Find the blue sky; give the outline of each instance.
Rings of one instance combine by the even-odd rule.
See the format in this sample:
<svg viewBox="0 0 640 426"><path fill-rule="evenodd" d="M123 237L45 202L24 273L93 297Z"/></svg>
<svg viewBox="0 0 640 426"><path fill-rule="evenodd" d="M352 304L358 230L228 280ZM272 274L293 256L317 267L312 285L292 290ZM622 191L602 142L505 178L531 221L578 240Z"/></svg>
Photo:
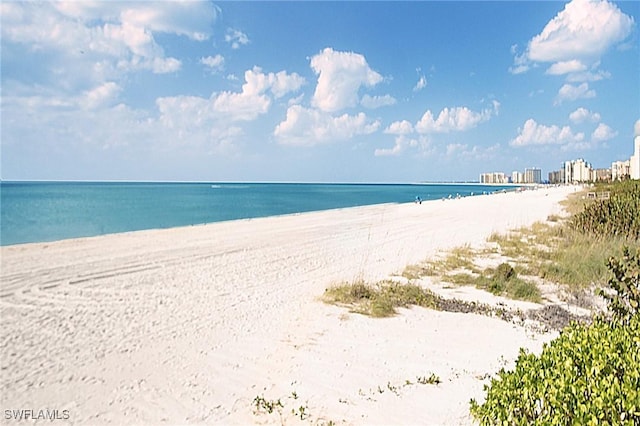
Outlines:
<svg viewBox="0 0 640 426"><path fill-rule="evenodd" d="M566 160L584 158L600 169L632 155L634 133L640 132L640 3L576 0L569 2L272 2L127 1L1 2L1 179L385 182L477 180L480 172L542 168L543 176Z"/></svg>

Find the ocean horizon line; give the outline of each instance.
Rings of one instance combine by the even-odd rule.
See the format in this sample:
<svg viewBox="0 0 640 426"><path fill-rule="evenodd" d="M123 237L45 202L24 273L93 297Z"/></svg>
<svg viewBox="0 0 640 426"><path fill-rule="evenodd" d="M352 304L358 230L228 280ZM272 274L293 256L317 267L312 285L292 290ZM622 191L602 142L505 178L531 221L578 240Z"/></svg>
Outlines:
<svg viewBox="0 0 640 426"><path fill-rule="evenodd" d="M89 180L69 180L65 179L61 180L51 179L0 179L0 184L19 183L49 183L53 184L68 183L85 183L89 184L96 183L149 184L257 184L266 184L315 185L470 185L493 186L522 186L539 185L541 184L518 183L482 183L478 181L370 181L338 181L334 182L326 181L283 181L273 180L255 181L197 180Z"/></svg>

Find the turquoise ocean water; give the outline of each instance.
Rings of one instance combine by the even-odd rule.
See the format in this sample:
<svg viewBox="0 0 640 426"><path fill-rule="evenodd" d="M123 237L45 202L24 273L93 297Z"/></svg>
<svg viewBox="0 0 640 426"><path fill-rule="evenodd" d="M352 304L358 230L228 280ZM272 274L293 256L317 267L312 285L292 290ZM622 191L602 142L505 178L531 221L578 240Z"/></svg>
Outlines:
<svg viewBox="0 0 640 426"><path fill-rule="evenodd" d="M32 242L41 242L138 230L175 227L238 219L278 215L375 204L413 202L416 197L426 200L493 192L514 187L446 184L350 184L266 183L168 183L14 182L1 182L0 187L0 246Z"/></svg>

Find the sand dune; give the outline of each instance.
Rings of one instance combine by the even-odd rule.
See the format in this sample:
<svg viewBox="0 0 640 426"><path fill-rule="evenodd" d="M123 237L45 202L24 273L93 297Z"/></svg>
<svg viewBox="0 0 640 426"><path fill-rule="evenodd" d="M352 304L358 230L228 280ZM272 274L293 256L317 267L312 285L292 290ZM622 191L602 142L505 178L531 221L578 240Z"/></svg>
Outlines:
<svg viewBox="0 0 640 426"><path fill-rule="evenodd" d="M436 312L415 307L389 319L370 319L318 301L325 288L333 283L361 277L371 281L384 278L443 249L466 244L481 244L494 230L499 232L535 222L561 210L558 204L573 188L550 189L413 204L389 204L163 230L146 231L56 242L2 247L0 300L1 334L1 404L4 423L11 423L4 409L69 410L69 423L80 424L244 424L299 424L300 406L310 424L469 424L468 401L481 396L486 377L516 358L520 346L538 350L551 335L538 335L500 320L477 315ZM278 414L254 413L252 402L256 396L283 402ZM440 385L422 385L415 379L433 373L442 378Z"/></svg>

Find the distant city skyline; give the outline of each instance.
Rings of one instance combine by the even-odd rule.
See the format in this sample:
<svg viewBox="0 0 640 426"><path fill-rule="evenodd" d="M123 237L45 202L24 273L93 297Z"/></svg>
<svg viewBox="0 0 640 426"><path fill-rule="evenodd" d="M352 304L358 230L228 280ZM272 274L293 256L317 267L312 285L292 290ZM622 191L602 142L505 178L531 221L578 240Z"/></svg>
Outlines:
<svg viewBox="0 0 640 426"><path fill-rule="evenodd" d="M549 170L547 180L543 176L541 170L535 167L526 168L523 173L519 171L513 171L510 176L502 171L485 172L480 173L479 183L539 183L543 182L558 183L588 182L601 180L640 179L640 120L635 122L633 142L629 145L633 153L626 159L613 161L608 167L594 168L591 162L581 158L563 161L560 168Z"/></svg>
<svg viewBox="0 0 640 426"><path fill-rule="evenodd" d="M541 168L543 179L569 159L589 158L597 169L631 158L635 126L640 121L640 39L638 29L640 2L575 0L568 2L301 2L120 1L44 2L10 1L1 3L1 102L0 178L4 180L104 180L374 182L473 181L484 171L505 169L506 173L531 167Z"/></svg>

